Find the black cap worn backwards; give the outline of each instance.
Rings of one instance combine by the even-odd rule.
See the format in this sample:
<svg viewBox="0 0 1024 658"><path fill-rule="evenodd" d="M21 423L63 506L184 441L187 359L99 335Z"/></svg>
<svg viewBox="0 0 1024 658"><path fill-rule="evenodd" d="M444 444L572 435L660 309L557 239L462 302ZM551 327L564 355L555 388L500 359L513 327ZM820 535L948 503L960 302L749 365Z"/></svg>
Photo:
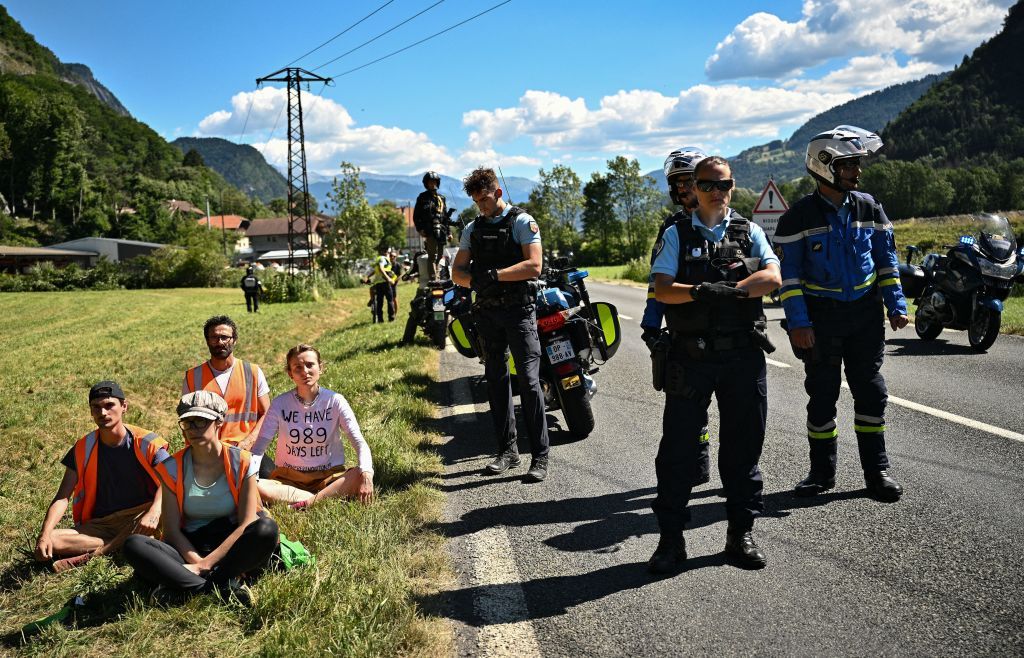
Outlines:
<svg viewBox="0 0 1024 658"><path fill-rule="evenodd" d="M125 401L125 395L118 383L110 380L105 380L99 382L92 386L89 392L89 401L96 399L102 399L112 397Z"/></svg>

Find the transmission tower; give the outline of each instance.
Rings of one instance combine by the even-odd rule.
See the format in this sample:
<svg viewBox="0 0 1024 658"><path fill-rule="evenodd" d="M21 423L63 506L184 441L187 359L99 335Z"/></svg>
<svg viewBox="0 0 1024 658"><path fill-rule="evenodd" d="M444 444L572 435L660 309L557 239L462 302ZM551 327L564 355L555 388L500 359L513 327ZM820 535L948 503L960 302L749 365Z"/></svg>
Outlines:
<svg viewBox="0 0 1024 658"><path fill-rule="evenodd" d="M289 276L294 276L295 269L294 258L297 244L305 247L311 275L314 269L312 231L309 204L309 191L304 139L303 117L301 99L301 82L320 82L328 84L333 80L299 68L287 67L256 80L257 87L264 82L286 82L288 86L288 217L288 268ZM296 230L300 225L304 228L301 232Z"/></svg>

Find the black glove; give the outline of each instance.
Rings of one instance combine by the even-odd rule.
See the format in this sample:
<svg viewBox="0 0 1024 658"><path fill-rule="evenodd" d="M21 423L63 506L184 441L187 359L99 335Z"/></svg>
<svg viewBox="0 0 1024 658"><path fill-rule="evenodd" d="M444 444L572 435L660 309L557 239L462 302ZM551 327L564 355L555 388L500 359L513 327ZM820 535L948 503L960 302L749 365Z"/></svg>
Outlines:
<svg viewBox="0 0 1024 658"><path fill-rule="evenodd" d="M492 286L498 283L498 275L496 269L490 269L478 275L474 274L471 280L471 288L479 294L483 292Z"/></svg>
<svg viewBox="0 0 1024 658"><path fill-rule="evenodd" d="M662 332L658 329L648 328L644 328L641 337L650 350L653 351L655 342L657 341Z"/></svg>
<svg viewBox="0 0 1024 658"><path fill-rule="evenodd" d="M691 293L692 298L697 301L725 301L736 298L746 298L749 296L747 290L743 289L736 289L736 282L721 282L717 283L703 283L693 287Z"/></svg>

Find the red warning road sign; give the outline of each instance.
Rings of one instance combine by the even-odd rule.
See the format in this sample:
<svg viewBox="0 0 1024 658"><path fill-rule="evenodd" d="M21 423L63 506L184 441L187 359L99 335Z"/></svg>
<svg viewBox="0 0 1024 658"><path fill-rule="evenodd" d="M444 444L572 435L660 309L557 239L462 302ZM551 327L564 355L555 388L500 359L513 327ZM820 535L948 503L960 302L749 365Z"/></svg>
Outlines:
<svg viewBox="0 0 1024 658"><path fill-rule="evenodd" d="M752 221L763 229L769 241L773 240L779 218L789 209L788 205L775 184L773 180L769 180L757 201L752 212Z"/></svg>

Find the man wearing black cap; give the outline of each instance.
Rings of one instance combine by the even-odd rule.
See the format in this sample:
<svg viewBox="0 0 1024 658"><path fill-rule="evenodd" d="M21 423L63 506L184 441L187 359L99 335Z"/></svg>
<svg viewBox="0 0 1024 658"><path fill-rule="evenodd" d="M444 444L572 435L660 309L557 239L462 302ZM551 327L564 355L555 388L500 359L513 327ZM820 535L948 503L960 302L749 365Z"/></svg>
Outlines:
<svg viewBox="0 0 1024 658"><path fill-rule="evenodd" d="M154 432L124 423L128 405L121 387L114 381L101 381L90 388L88 405L97 428L80 438L61 460L66 470L57 492L48 508L37 542L35 556L40 561L56 560L52 565L57 572L83 564L94 556L117 551L130 533L156 534L160 519L160 489L154 466L169 457L165 441ZM56 528L67 511L69 497L72 501L74 528Z"/></svg>

